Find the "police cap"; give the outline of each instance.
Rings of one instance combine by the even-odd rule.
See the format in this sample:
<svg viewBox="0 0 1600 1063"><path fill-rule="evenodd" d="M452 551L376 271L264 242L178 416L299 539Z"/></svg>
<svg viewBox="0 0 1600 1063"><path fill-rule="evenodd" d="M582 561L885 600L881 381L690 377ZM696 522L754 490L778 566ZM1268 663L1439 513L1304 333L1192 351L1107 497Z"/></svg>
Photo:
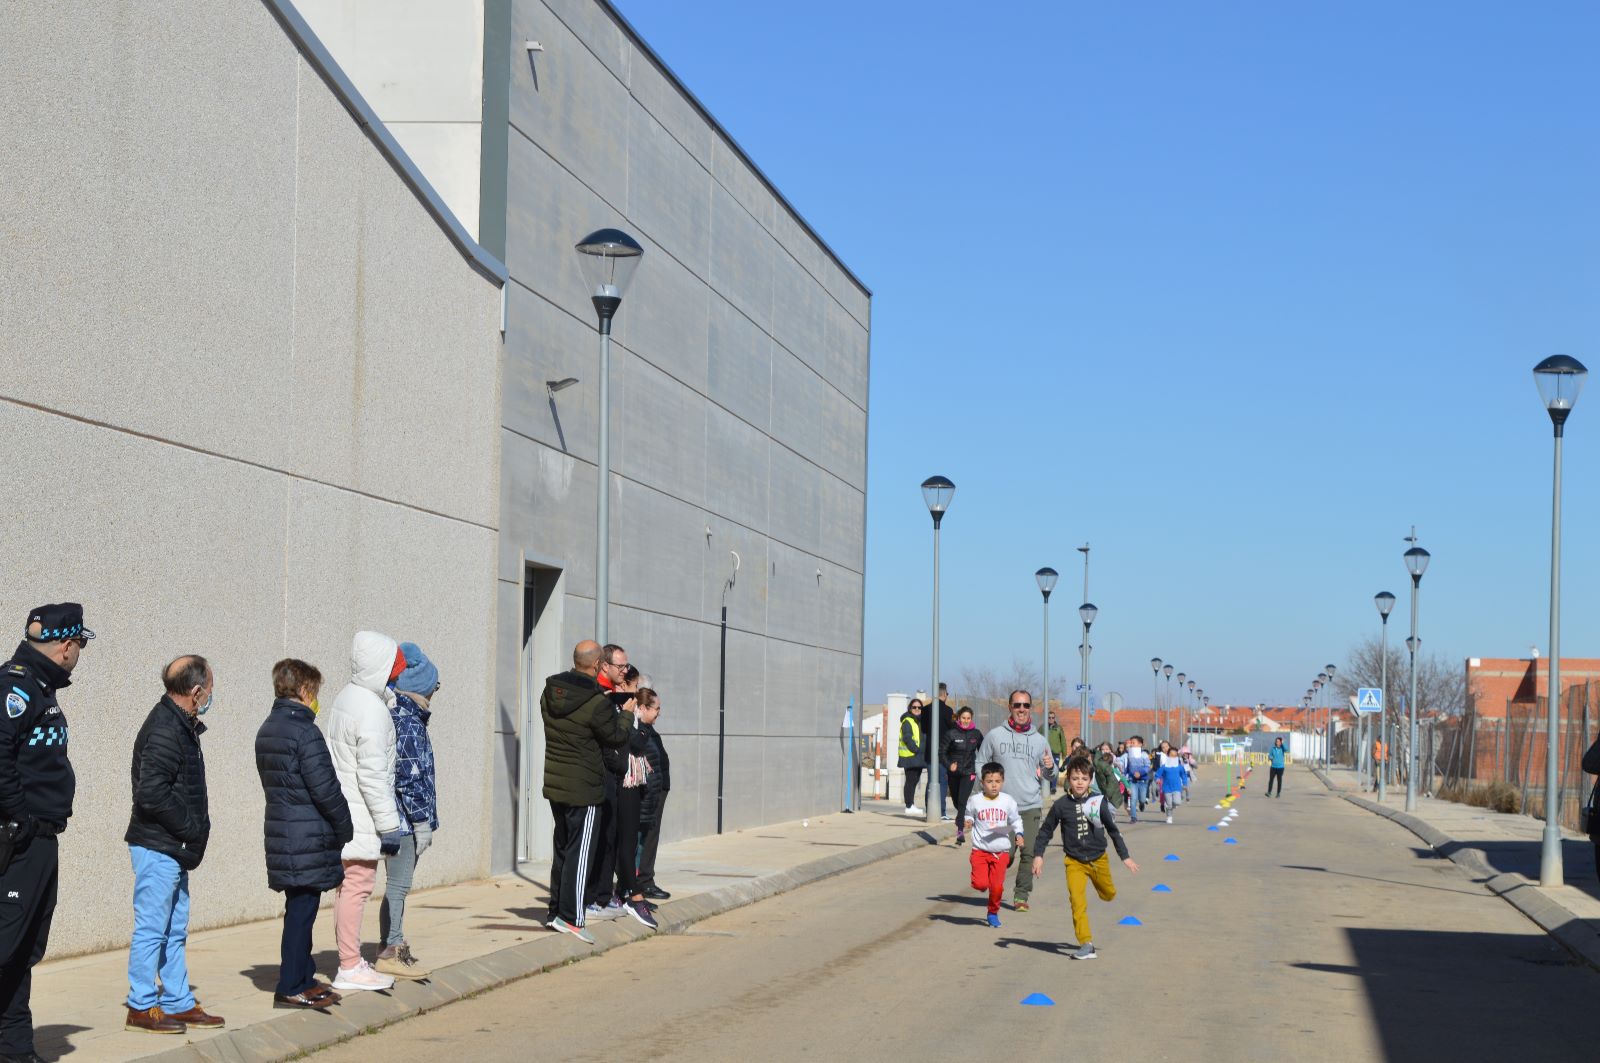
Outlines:
<svg viewBox="0 0 1600 1063"><path fill-rule="evenodd" d="M78 602L41 605L31 610L27 623L26 637L29 641L42 643L82 638L87 639L95 638L94 632L84 627L83 607ZM32 629L34 624L40 625L40 632L36 635Z"/></svg>

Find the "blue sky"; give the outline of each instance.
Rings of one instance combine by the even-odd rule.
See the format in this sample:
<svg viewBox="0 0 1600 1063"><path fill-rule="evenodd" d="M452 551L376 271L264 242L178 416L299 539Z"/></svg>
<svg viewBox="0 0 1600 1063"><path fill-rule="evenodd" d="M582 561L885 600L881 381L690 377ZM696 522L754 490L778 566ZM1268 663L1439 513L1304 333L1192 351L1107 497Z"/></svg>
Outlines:
<svg viewBox="0 0 1600 1063"><path fill-rule="evenodd" d="M865 654L868 701L929 682L932 530L917 485L936 472L958 484L943 536L943 673L1040 657L1040 603L1032 572L1049 564L1064 574L1053 600L1052 672L1075 683L1081 542L1092 543L1094 686L1148 704L1152 655L1193 674L1217 703L1295 702L1318 669L1379 628L1372 594L1396 592L1399 638L1408 622L1402 539L1412 523L1435 559L1421 587L1424 652L1515 657L1547 644L1551 439L1529 369L1548 353L1567 352L1600 369L1600 99L1600 4L1551 2L1013 4L843 3L756 5L728 0L618 0L626 15L874 293ZM1564 655L1600 656L1600 386L1578 403L1565 440Z"/></svg>

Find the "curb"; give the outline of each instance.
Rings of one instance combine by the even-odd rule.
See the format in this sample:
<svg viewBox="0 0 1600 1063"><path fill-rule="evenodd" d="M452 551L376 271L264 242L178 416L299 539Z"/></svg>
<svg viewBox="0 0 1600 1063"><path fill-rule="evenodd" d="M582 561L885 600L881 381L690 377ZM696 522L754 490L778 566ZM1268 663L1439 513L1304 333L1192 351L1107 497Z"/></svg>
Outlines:
<svg viewBox="0 0 1600 1063"><path fill-rule="evenodd" d="M1600 931L1558 901L1540 892L1537 884L1518 873L1495 871L1477 849L1448 835L1412 814L1382 806L1371 800L1336 788L1320 769L1312 768L1312 773L1333 793L1347 802L1398 824L1422 840L1439 855L1452 861L1493 894L1505 900L1541 928L1576 957L1596 970L1600 970Z"/></svg>
<svg viewBox="0 0 1600 1063"><path fill-rule="evenodd" d="M142 1058L155 1063L278 1063L313 1052L485 991L603 953L656 934L678 933L699 921L952 837L954 824L939 824L767 875L700 893L661 906L655 933L632 921L615 920L590 927L597 944L588 947L567 934L542 933L535 939L439 969L426 982L398 982L391 993L348 994L337 1007L325 1013L297 1011ZM543 929L530 921L529 930Z"/></svg>

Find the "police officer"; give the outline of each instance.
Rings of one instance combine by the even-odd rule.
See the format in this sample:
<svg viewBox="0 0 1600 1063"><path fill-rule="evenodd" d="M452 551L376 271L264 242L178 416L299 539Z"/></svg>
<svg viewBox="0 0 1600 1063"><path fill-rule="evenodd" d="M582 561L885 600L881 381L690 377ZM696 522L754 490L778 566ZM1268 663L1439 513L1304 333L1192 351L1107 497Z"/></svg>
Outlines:
<svg viewBox="0 0 1600 1063"><path fill-rule="evenodd" d="M84 627L82 606L71 602L40 606L29 613L24 640L0 670L0 690L6 703L0 721L0 1063L35 1063L30 997L32 968L44 956L57 893L58 837L72 814L75 778L68 756L68 725L55 693L67 685L81 653L95 633Z"/></svg>

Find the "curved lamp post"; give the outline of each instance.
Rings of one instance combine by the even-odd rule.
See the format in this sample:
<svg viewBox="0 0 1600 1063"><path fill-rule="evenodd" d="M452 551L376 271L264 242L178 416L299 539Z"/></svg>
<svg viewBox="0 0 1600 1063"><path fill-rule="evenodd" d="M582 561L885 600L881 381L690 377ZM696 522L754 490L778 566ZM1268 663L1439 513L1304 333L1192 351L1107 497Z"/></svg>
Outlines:
<svg viewBox="0 0 1600 1063"><path fill-rule="evenodd" d="M609 382L612 321L643 253L642 245L622 230L607 228L590 233L576 245L583 276L591 291L591 300L597 314L600 339L598 476L596 541L595 638L604 646L608 641L609 570Z"/></svg>
<svg viewBox="0 0 1600 1063"><path fill-rule="evenodd" d="M1050 595L1060 575L1051 567L1042 567L1035 572L1036 581L1043 598L1043 686L1044 720L1040 733L1047 733L1050 704L1049 662L1049 617L1048 606Z"/></svg>
<svg viewBox="0 0 1600 1063"><path fill-rule="evenodd" d="M933 521L934 543L932 634L932 709L929 713L929 749L936 752L939 747L940 707L938 701L940 653L939 646L940 596L940 564L939 541L940 525L953 497L955 486L947 477L933 476L923 482L921 488L924 500ZM934 824L940 822L940 809L931 799L935 789L931 769L925 801L927 823ZM937 768L937 762L930 755L929 768Z"/></svg>
<svg viewBox="0 0 1600 1063"><path fill-rule="evenodd" d="M1417 636L1418 604L1420 581L1428 566L1431 555L1423 548L1414 545L1402 555L1412 582L1411 609L1411 633L1407 640L1410 657L1410 675L1408 705L1408 730L1406 756L1407 778L1405 811L1416 811L1416 751L1417 676L1416 661L1420 641ZM1414 531L1409 541L1416 542Z"/></svg>
<svg viewBox="0 0 1600 1063"><path fill-rule="evenodd" d="M1560 710L1560 601L1562 442L1565 423L1582 388L1587 372L1582 363L1568 355L1553 355L1540 362L1533 371L1541 399L1552 421L1554 437L1549 618L1550 638L1547 719L1545 824L1542 841L1540 883L1546 887L1563 885L1564 877L1560 832L1559 750Z"/></svg>
<svg viewBox="0 0 1600 1063"><path fill-rule="evenodd" d="M1387 689L1387 625L1389 616L1397 600L1392 593L1385 591L1374 596L1374 602L1381 616L1381 655L1380 688L1383 704L1378 731L1378 743L1384 754L1382 761L1377 766L1377 784L1380 803L1385 800L1388 771L1390 738L1389 729L1390 698Z"/></svg>
<svg viewBox="0 0 1600 1063"><path fill-rule="evenodd" d="M1090 677L1089 669L1091 648L1089 642L1090 629L1097 616L1098 610L1094 604L1086 602L1080 606L1079 613L1083 627L1082 666L1083 681L1080 699L1080 723L1079 736L1088 742L1088 727L1089 717L1088 708Z"/></svg>

